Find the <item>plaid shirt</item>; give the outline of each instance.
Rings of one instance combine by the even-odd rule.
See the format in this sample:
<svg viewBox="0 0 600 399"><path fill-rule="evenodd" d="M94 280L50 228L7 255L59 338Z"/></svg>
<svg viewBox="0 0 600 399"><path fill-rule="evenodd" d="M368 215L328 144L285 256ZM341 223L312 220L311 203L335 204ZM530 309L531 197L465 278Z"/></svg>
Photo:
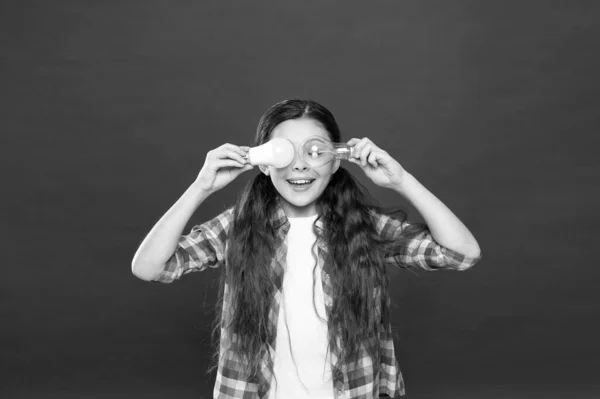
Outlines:
<svg viewBox="0 0 600 399"><path fill-rule="evenodd" d="M332 399L377 399L381 393L393 397L405 394L404 382L395 355L390 323L388 319L386 331L379 339L381 368L377 381L374 381L374 373L372 360L363 348L357 363L347 364L340 370L333 369ZM233 208L229 208L215 218L200 225L194 226L189 234L181 236L176 251L166 264L165 268L154 282L169 283L188 273L223 266L228 232L233 220ZM470 258L442 246L435 242L427 229L410 241L406 249L400 253L392 254L386 258L386 264L407 268L417 268L429 271L444 269L449 270L465 270L476 264L482 257ZM240 371L240 362L231 351L226 350L236 341L221 327L220 342L220 355L213 397L220 398L267 399L268 391L259 391L257 383L244 380ZM287 235L290 225L280 203L271 219L277 235L275 257L270 264L279 278L274 280L282 282L287 252ZM333 298L329 274L332 267L332 261L324 242L318 236L318 260L321 272L326 314L330 315ZM388 216L374 212L378 234L392 239L403 230L410 222L403 223ZM271 332L276 332L282 286L276 288L272 309L269 314ZM273 365L265 354L259 377L269 388L273 375ZM228 295L229 287L224 285L223 318L229 317L230 301ZM274 359L275 338L269 344L269 350ZM331 357L332 365L337 362L336 352L332 350ZM322 222L318 220L316 226L322 228ZM227 325L222 319L221 326Z"/></svg>

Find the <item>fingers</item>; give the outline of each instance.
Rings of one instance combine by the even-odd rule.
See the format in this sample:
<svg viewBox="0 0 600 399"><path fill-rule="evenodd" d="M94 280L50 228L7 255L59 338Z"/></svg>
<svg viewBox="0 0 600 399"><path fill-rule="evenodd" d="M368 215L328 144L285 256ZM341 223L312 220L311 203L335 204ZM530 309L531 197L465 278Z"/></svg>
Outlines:
<svg viewBox="0 0 600 399"><path fill-rule="evenodd" d="M366 166L367 162L367 158L371 152L372 150L373 145L369 143L370 144L365 144L360 150L358 158L360 158L362 166Z"/></svg>
<svg viewBox="0 0 600 399"><path fill-rule="evenodd" d="M237 169L231 170L231 173L236 177L240 175L242 173L253 169L255 165L247 164L242 167Z"/></svg>
<svg viewBox="0 0 600 399"><path fill-rule="evenodd" d="M248 166L252 166L245 163L243 163L233 159L217 159L212 163L213 167L214 170L218 170L223 168L228 167L242 168Z"/></svg>
<svg viewBox="0 0 600 399"><path fill-rule="evenodd" d="M376 153L381 151L370 139L366 138L361 139L353 138L346 143L353 148L353 158L355 158L357 163L363 166L363 167L367 165L368 162L370 166L377 167L377 159L381 159Z"/></svg>
<svg viewBox="0 0 600 399"><path fill-rule="evenodd" d="M227 143L222 146L223 147L232 150L239 154L239 155L243 157L247 153L250 148L251 147L243 146L239 146Z"/></svg>
<svg viewBox="0 0 600 399"><path fill-rule="evenodd" d="M247 164L247 160L243 157L248 153L243 148L232 144L227 143L211 151L207 154L207 158L209 157L213 157L216 159L230 159L238 161L239 163L243 165ZM249 148L250 147L244 147Z"/></svg>
<svg viewBox="0 0 600 399"><path fill-rule="evenodd" d="M377 154L374 152L372 152L367 156L366 161L366 162L370 164L371 166L376 167L377 165Z"/></svg>

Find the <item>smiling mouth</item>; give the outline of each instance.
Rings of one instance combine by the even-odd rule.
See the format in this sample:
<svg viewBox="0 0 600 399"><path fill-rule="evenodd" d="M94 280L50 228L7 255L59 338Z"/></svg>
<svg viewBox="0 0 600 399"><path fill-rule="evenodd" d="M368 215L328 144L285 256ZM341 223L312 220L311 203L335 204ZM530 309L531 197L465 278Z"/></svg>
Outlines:
<svg viewBox="0 0 600 399"><path fill-rule="evenodd" d="M310 185L311 183L315 181L315 179L299 179L297 180L287 180L288 183L293 186L300 186L298 187Z"/></svg>

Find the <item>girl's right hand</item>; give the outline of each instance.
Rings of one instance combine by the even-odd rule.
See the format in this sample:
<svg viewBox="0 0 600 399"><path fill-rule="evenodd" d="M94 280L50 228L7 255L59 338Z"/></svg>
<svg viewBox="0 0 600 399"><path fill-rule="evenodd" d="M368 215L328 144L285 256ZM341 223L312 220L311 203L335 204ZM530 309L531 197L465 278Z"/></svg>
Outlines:
<svg viewBox="0 0 600 399"><path fill-rule="evenodd" d="M253 167L244 157L251 148L246 146L238 146L231 144L225 144L208 152L203 166L194 184L201 189L211 193L215 192L224 187L244 172L252 169Z"/></svg>

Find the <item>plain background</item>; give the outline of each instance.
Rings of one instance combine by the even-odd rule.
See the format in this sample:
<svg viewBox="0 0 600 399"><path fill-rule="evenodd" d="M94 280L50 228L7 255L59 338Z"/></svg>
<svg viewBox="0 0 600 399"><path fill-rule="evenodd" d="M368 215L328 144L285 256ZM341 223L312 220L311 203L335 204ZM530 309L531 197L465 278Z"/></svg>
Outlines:
<svg viewBox="0 0 600 399"><path fill-rule="evenodd" d="M390 270L396 352L407 386L407 398L590 398L600 396L598 328L600 266L598 261L599 213L597 140L600 124L600 6L594 1L205 2L201 1L117 1L91 2L73 1L2 1L0 7L1 54L0 97L3 274L0 280L1 397L11 398L211 398L215 375L205 374L212 351L209 326L213 318L218 270L193 274L171 285L148 284L132 276L129 263L146 233L196 178L208 151L227 142L250 146L259 117L271 104L293 97L314 99L331 109L347 139L366 136L382 147L455 212L479 240L484 260L467 272L420 272ZM245 174L201 205L184 232L228 207L255 170ZM412 219L420 219L398 194L374 186L356 165L344 164L384 206L404 206Z"/></svg>

